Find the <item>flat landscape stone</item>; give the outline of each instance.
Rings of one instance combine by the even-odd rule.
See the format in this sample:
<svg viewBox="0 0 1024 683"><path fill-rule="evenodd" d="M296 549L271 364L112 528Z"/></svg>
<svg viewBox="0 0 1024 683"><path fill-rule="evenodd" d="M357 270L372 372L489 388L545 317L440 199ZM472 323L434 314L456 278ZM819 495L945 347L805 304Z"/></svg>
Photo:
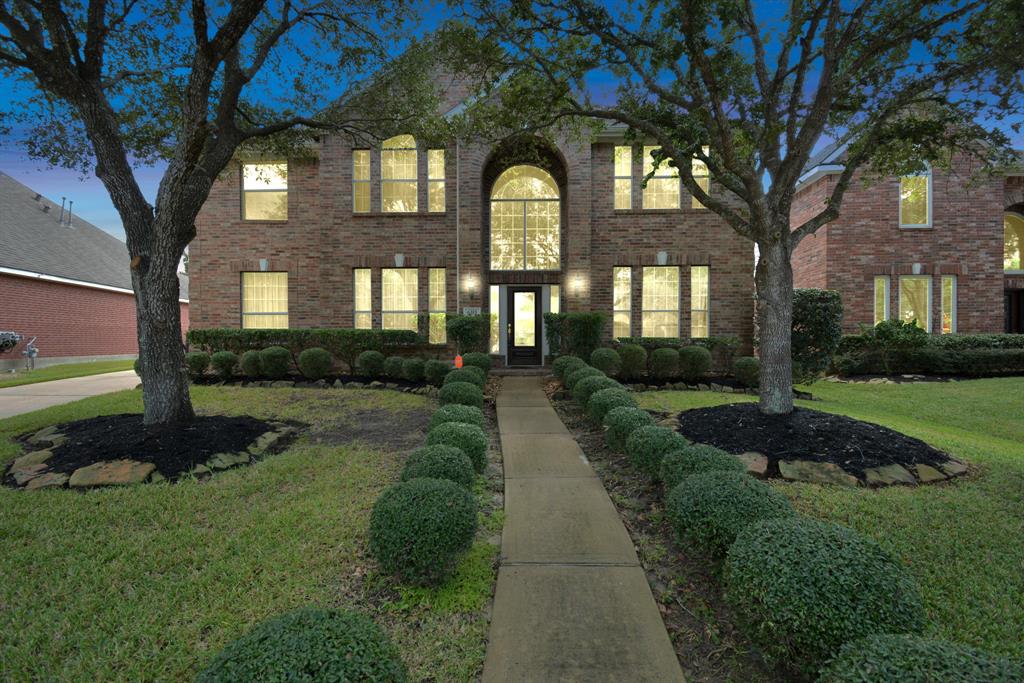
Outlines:
<svg viewBox="0 0 1024 683"><path fill-rule="evenodd" d="M52 472L46 472L28 481L25 485L25 490L34 490L44 488L49 488L62 487L67 483L69 478L66 473Z"/></svg>
<svg viewBox="0 0 1024 683"><path fill-rule="evenodd" d="M768 459L765 455L755 452L746 452L735 456L746 466L747 473L760 478L764 478L767 474L768 463Z"/></svg>
<svg viewBox="0 0 1024 683"><path fill-rule="evenodd" d="M116 485L127 485L141 483L155 470L155 464L130 460L117 460L96 463L76 470L71 476L68 483L72 488L83 488Z"/></svg>
<svg viewBox="0 0 1024 683"><path fill-rule="evenodd" d="M248 452L254 455L258 456L263 454L273 447L280 440L291 433L291 427L286 427L280 429L266 432L255 440L248 448Z"/></svg>
<svg viewBox="0 0 1024 683"><path fill-rule="evenodd" d="M855 477L833 463L825 462L794 460L780 460L779 465L780 473L783 478L796 481L800 481L847 486L856 486L860 483Z"/></svg>
<svg viewBox="0 0 1024 683"><path fill-rule="evenodd" d="M966 464L957 460L951 459L950 460L943 462L938 465L941 470L950 477L962 475L968 471L968 468Z"/></svg>
<svg viewBox="0 0 1024 683"><path fill-rule="evenodd" d="M34 445L50 441L52 437L58 435L58 430L56 425L51 425L41 429L27 439L27 442Z"/></svg>
<svg viewBox="0 0 1024 683"><path fill-rule="evenodd" d="M31 480L37 477L49 467L44 463L28 464L17 470L12 470L12 474L15 480L18 485L24 485Z"/></svg>
<svg viewBox="0 0 1024 683"><path fill-rule="evenodd" d="M31 452L19 457L13 461L10 469L12 473L18 470L23 469L28 466L46 462L52 455L52 451L48 449Z"/></svg>
<svg viewBox="0 0 1024 683"><path fill-rule="evenodd" d="M937 481L945 480L948 477L944 473L937 469L928 465L922 464L918 464L915 468L918 480L923 483L931 483Z"/></svg>
<svg viewBox="0 0 1024 683"><path fill-rule="evenodd" d="M898 464L892 464L881 467L866 469L864 473L866 481L869 485L889 485L902 484L915 485L918 483L914 475L905 468Z"/></svg>
<svg viewBox="0 0 1024 683"><path fill-rule="evenodd" d="M225 453L219 453L212 456L205 464L213 470L221 470L230 468L242 464L250 463L250 457L249 453L234 453L229 452Z"/></svg>

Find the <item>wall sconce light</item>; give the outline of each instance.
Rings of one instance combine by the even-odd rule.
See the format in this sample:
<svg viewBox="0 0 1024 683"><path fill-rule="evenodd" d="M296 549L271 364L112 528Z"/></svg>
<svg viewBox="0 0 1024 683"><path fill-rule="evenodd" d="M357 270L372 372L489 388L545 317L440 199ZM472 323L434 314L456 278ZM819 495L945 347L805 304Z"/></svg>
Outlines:
<svg viewBox="0 0 1024 683"><path fill-rule="evenodd" d="M404 267L405 261L405 255L402 253L394 253L394 259L395 267L400 268Z"/></svg>
<svg viewBox="0 0 1024 683"><path fill-rule="evenodd" d="M658 251L656 255L656 259L657 265L662 266L667 265L668 261L668 255L666 251Z"/></svg>
<svg viewBox="0 0 1024 683"><path fill-rule="evenodd" d="M568 281L569 289L575 294L579 294L585 292L587 285L587 279L585 274L579 273L575 273L569 277L569 283Z"/></svg>
<svg viewBox="0 0 1024 683"><path fill-rule="evenodd" d="M476 291L478 284L476 276L472 274L468 274L464 276L463 285L463 289L468 293L472 293Z"/></svg>

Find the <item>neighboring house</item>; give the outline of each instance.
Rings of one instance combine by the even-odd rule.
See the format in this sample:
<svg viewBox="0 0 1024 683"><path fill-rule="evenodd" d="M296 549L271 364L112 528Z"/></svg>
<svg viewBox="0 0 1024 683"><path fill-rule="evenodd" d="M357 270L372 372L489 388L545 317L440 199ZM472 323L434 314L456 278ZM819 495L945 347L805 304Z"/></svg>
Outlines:
<svg viewBox="0 0 1024 683"><path fill-rule="evenodd" d="M27 341L34 337L39 351L37 366L64 362L133 357L137 355L136 313L126 244L76 216L61 211L61 207L5 174L0 172L0 331L14 331L25 338L12 352L0 355L0 369L24 366L22 351ZM188 278L180 275L180 309L183 331L188 327Z"/></svg>
<svg viewBox="0 0 1024 683"><path fill-rule="evenodd" d="M445 314L486 312L492 317L491 350L499 362L522 365L540 364L547 348L542 313L550 311L601 311L609 314L605 337L644 336L695 338L735 335L746 349L751 348L753 247L712 212L696 204L667 167L644 188L640 187L651 148L623 146L622 132L611 129L589 144L562 141L553 147L531 136L497 146L464 140L430 147L408 135L396 135L379 146L355 146L347 136L322 136L312 160L265 159L235 162L215 185L197 221L197 236L191 244L192 324L197 327L337 327L417 329L443 351ZM444 95L444 110L458 108L465 93L450 85ZM711 193L723 191L710 180Z"/></svg>
<svg viewBox="0 0 1024 683"><path fill-rule="evenodd" d="M844 330L850 332L885 319L915 320L932 334L1024 332L1024 173L1017 169L998 176L972 178L974 167L968 159L957 158L948 170L935 167L922 174L863 183L861 173L855 175L843 200L839 218L803 240L793 255L795 286L826 288L840 292L844 306ZM844 146L832 146L810 161L795 198L792 225L796 226L821 209L843 167Z"/></svg>

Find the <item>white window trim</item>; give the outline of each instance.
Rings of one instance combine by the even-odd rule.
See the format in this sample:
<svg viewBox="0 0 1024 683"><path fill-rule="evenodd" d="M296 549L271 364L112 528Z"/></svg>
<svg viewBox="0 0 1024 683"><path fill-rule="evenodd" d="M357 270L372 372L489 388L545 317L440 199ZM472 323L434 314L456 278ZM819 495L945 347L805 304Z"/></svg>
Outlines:
<svg viewBox="0 0 1024 683"><path fill-rule="evenodd" d="M239 297L240 329L268 329L266 328L247 328L245 324L247 317L274 316L289 316L289 312L287 308L289 304L289 294L290 284L288 276L288 271L278 270L269 270L267 271L240 271L239 285L240 283ZM245 289L244 282L246 273L269 274L278 274L283 273L286 277L285 298L286 310L274 312L245 312ZM288 329L288 327L283 328L270 328L273 329Z"/></svg>
<svg viewBox="0 0 1024 683"><path fill-rule="evenodd" d="M677 273L676 309L648 309L642 305L641 310L640 328L641 336L649 336L644 334L643 328L644 316L647 313L674 313L676 329L675 335L667 338L681 338L682 331L681 322L682 307L681 302L681 298L683 290L682 281L682 272L680 266L641 266L641 301L643 301L643 288L646 282L646 278L643 273L643 268L674 268Z"/></svg>
<svg viewBox="0 0 1024 683"><path fill-rule="evenodd" d="M399 268L381 268L381 329L404 329L402 328L388 328L384 327L384 319L385 315L413 315L417 316L417 328L419 328L420 295L419 290L420 281L419 276L419 269L414 267L405 267ZM411 310L387 309L384 308L384 272L393 270L396 271L413 271L416 275L416 308Z"/></svg>
<svg viewBox="0 0 1024 683"><path fill-rule="evenodd" d="M933 186L932 169L930 164L925 172L907 174L899 176L899 182L901 183L903 177L912 177L927 176L927 204L928 222L924 224L910 224L904 223L902 212L903 206L898 187L897 197L900 229L929 229L933 227Z"/></svg>
<svg viewBox="0 0 1024 683"><path fill-rule="evenodd" d="M875 319L875 296L878 294L876 290L879 278L883 281L884 295L883 320L891 320L891 277L888 275L875 275L872 280L873 288L872 308L873 326L882 321Z"/></svg>
<svg viewBox="0 0 1024 683"><path fill-rule="evenodd" d="M899 304L899 319L903 320L902 309L902 290L904 280L908 278L926 278L928 283L927 290L927 325L924 330L929 334L932 334L933 302L933 277L930 275L901 275L899 278L899 293L900 297Z"/></svg>
<svg viewBox="0 0 1024 683"><path fill-rule="evenodd" d="M940 334L956 334L958 326L958 312L957 308L958 290L958 279L956 275L947 274L940 277ZM951 319L950 332L946 333L941 329L942 301L942 296L944 292L944 282L948 278L952 280L951 304Z"/></svg>
<svg viewBox="0 0 1024 683"><path fill-rule="evenodd" d="M290 195L288 177L290 167L289 162L285 161L245 162L241 163L240 172L241 196L241 221L249 223L286 223L289 219L290 208L288 202ZM246 217L246 196L251 193L279 193L283 191L286 196L286 217L282 219L259 219ZM259 188L247 189L245 185L245 166L268 166L270 165L285 165L286 182L284 189L277 189Z"/></svg>
<svg viewBox="0 0 1024 683"><path fill-rule="evenodd" d="M372 268L353 268L353 329L374 329L372 308L373 298L372 291L373 285ZM370 310L364 310L358 309L358 295L356 291L356 273L363 270L368 271L369 276L370 301L371 305ZM370 315L370 328L355 328L357 316L364 313Z"/></svg>
<svg viewBox="0 0 1024 683"><path fill-rule="evenodd" d="M627 316L627 337L633 337L633 331L632 301L633 289L633 266L613 266L612 277L612 292L613 296L612 323L613 330L612 331L614 338L614 321L616 313L625 313ZM615 270L619 268L625 268L629 270L629 288L627 300L628 308L622 309L618 309L614 308L614 290L616 282L615 277Z"/></svg>
<svg viewBox="0 0 1024 683"><path fill-rule="evenodd" d="M692 304L693 268L698 267L702 267L707 269L707 294L705 302L706 308L702 309L691 309L690 314L690 339L709 339L712 335L711 331L712 329L710 312L711 308L712 293L711 272L710 265L702 265L698 264L695 266L691 265L690 270L691 304ZM703 311L705 315L707 330L707 337L693 337L693 316L692 314L694 310Z"/></svg>
<svg viewBox="0 0 1024 683"><path fill-rule="evenodd" d="M612 168L613 172L612 199L613 211L631 211L633 208L633 147L630 145L614 145L613 149ZM628 148L630 151L630 167L628 175L616 175L616 152L618 148ZM625 207L615 207L616 196L615 189L616 181L627 180L629 184L629 206Z"/></svg>
<svg viewBox="0 0 1024 683"><path fill-rule="evenodd" d="M437 345L443 345L447 343L447 334L445 329L445 340L440 342L430 342L430 336L431 316L439 314L445 316L445 323L447 320L447 267L431 267L427 269L428 290L427 299L427 332L428 344ZM440 271L444 300L444 308L440 309L431 309L433 295L431 289L431 285L433 281L433 275L436 271Z"/></svg>
<svg viewBox="0 0 1024 683"><path fill-rule="evenodd" d="M356 189L361 185L366 185L368 188L372 187L372 150L365 148L352 149L352 212L356 214L367 214L372 212L372 196L368 198L368 203L365 211L356 210ZM361 152L366 153L368 168L368 177L365 179L359 179L355 178L355 152Z"/></svg>
<svg viewBox="0 0 1024 683"><path fill-rule="evenodd" d="M1007 269L1003 268L1003 273L1009 275L1019 275L1024 274L1024 268L1020 269ZM1005 211L1004 216L1008 214L1013 215L1024 221L1024 214L1014 211ZM1005 227L1004 229L1004 257L1005 255ZM1022 265L1024 265L1024 259L1022 259Z"/></svg>
<svg viewBox="0 0 1024 683"><path fill-rule="evenodd" d="M380 182L381 192L381 204L380 209L381 213L390 214L414 214L420 212L419 193L420 189L419 185L419 150L418 141L414 140L415 147L380 147L381 178ZM404 211L387 210L384 205L385 188L388 183L413 183L416 189L415 193L416 203L415 209ZM384 178L384 154L388 152L410 152L414 152L416 161L416 169L413 177L409 178Z"/></svg>
<svg viewBox="0 0 1024 683"><path fill-rule="evenodd" d="M445 148L428 148L427 153L427 213L442 214L447 213L446 180L446 172L447 156ZM430 190L437 184L441 186L442 201L444 206L441 210L430 209ZM441 152L442 159L441 166L441 177L430 177L430 160L431 152L437 152Z"/></svg>

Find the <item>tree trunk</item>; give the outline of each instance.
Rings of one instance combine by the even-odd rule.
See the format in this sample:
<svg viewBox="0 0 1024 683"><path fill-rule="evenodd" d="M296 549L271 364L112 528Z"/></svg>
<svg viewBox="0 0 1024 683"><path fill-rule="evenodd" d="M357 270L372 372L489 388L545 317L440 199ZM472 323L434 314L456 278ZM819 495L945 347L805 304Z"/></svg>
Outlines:
<svg viewBox="0 0 1024 683"><path fill-rule="evenodd" d="M793 278L789 247L784 237L789 231L788 224L784 227L783 237L758 241L759 257L755 275L756 295L756 310L758 326L760 363L760 409L762 413L772 415L792 413L793 407L792 357L791 352Z"/></svg>

